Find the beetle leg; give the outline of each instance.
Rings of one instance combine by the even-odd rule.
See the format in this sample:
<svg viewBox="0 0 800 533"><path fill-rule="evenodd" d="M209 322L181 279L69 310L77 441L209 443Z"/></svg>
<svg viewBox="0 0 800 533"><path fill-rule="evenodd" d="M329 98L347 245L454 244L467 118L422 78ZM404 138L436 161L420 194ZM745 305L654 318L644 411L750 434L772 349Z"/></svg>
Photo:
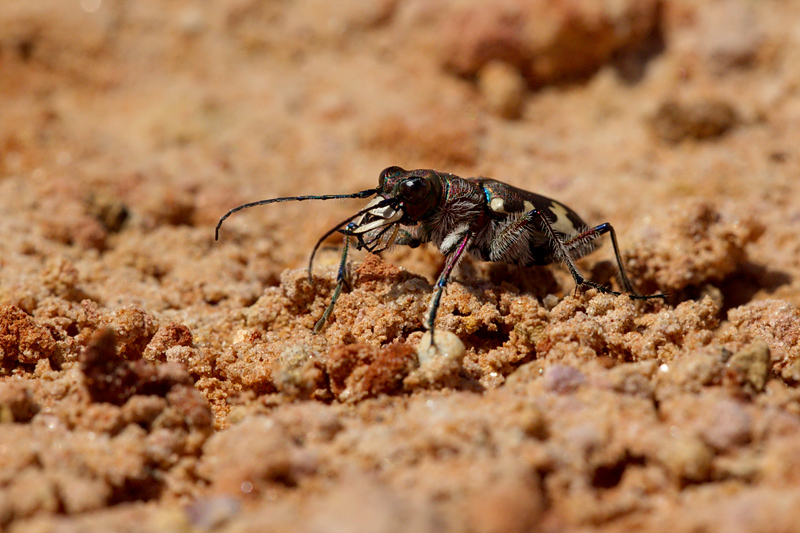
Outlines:
<svg viewBox="0 0 800 533"><path fill-rule="evenodd" d="M446 256L446 263L435 285L435 291L430 303L428 312L425 323L426 328L431 332L431 346L435 346L434 335L434 325L437 312L444 289L449 280L453 270L462 257L464 252L469 246L473 238L473 234L468 231L458 238L458 243L454 250L450 251Z"/></svg>
<svg viewBox="0 0 800 533"><path fill-rule="evenodd" d="M316 334L320 332L332 312L344 285L349 285L347 278L347 268L346 263L349 245L351 236L345 236L344 241L343 250L337 275L337 284L334 290L329 304L321 317L316 323L313 329L313 333Z"/></svg>
<svg viewBox="0 0 800 533"><path fill-rule="evenodd" d="M594 288L601 292L616 295L623 294L613 290L600 284L587 279L580 273L572 257L570 250L576 248L578 244L585 243L596 228L589 230L589 235L583 237L583 241L581 242L580 234L566 241L558 237L550 222L541 211L534 209L525 214L528 217L538 217L550 239L556 254L566 266L570 272L578 287L582 286L586 286Z"/></svg>
<svg viewBox="0 0 800 533"><path fill-rule="evenodd" d="M621 281L624 288L629 297L633 299L644 299L661 298L666 300L667 295L662 293L647 296L638 294L634 289L630 281L624 268L615 230L611 224L607 222L586 230L564 242L565 247L569 250L582 246L586 243L592 241L609 232Z"/></svg>
<svg viewBox="0 0 800 533"><path fill-rule="evenodd" d="M490 247L488 257L484 257L484 259L494 262L502 261L506 260L505 254L518 239L522 238L527 229L530 225L531 220L528 212L526 214L506 224L500 231L495 234Z"/></svg>
<svg viewBox="0 0 800 533"><path fill-rule="evenodd" d="M372 253L377 254L382 252L393 246L406 246L412 248L416 248L421 245L423 241L419 238L413 235L409 231L396 227L393 228L394 234L391 238L387 239L385 244L380 247L369 248L368 246L364 245L365 246L358 245L358 249L364 248Z"/></svg>
<svg viewBox="0 0 800 533"><path fill-rule="evenodd" d="M606 233L610 233L615 256L617 263L620 276L625 291L633 295L638 295L634 289L623 267L615 230L609 223L604 223L592 228L589 228L574 236L564 242L565 247L569 250L578 248L589 242L593 241Z"/></svg>
<svg viewBox="0 0 800 533"><path fill-rule="evenodd" d="M419 237L404 229L400 229L396 238L395 243L396 245L407 246L411 248L416 248L420 246L423 242Z"/></svg>

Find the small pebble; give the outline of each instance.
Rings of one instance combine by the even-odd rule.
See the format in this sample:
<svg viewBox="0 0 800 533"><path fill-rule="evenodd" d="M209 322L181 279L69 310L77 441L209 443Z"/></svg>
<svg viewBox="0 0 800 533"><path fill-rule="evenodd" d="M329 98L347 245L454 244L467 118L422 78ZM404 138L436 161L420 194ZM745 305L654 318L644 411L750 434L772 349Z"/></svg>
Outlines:
<svg viewBox="0 0 800 533"><path fill-rule="evenodd" d="M435 358L439 358L443 357L449 360L462 360L465 353L465 348L463 342L454 334L450 332L441 330L436 332L436 344L431 346L431 335L430 331L426 332L421 339L417 351L420 367L424 366Z"/></svg>
<svg viewBox="0 0 800 533"><path fill-rule="evenodd" d="M703 440L695 436L685 436L666 440L658 453L660 459L668 470L677 478L693 482L700 482L707 479L711 470L714 454L711 448L703 442Z"/></svg>
<svg viewBox="0 0 800 533"><path fill-rule="evenodd" d="M426 387L442 388L456 386L466 350L462 341L454 333L440 330L435 333L435 345L431 345L431 332L426 332L421 339L417 349L417 353L420 366L410 374L404 381L404 385L409 388Z"/></svg>
<svg viewBox="0 0 800 533"><path fill-rule="evenodd" d="M737 112L729 103L719 100L701 100L690 102L679 102L670 100L663 103L651 121L651 127L658 138L669 143L677 143L687 139L704 140L719 137L736 126L739 120Z"/></svg>
<svg viewBox="0 0 800 533"><path fill-rule="evenodd" d="M759 392L763 390L769 375L770 365L770 349L767 343L762 340L757 340L741 350L733 354L728 361L728 367L736 370L743 380Z"/></svg>
<svg viewBox="0 0 800 533"><path fill-rule="evenodd" d="M551 293L542 299L542 303L545 308L549 311L556 307L560 301L558 297Z"/></svg>
<svg viewBox="0 0 800 533"><path fill-rule="evenodd" d="M510 119L518 119L522 115L526 86L526 82L520 73L518 69L507 63L499 61L492 61L485 65L478 73L478 86L488 105L491 112L503 118Z"/></svg>
<svg viewBox="0 0 800 533"><path fill-rule="evenodd" d="M571 393L586 382L586 378L582 372L575 368L565 365L558 364L548 367L544 376L544 386L547 390L561 394Z"/></svg>

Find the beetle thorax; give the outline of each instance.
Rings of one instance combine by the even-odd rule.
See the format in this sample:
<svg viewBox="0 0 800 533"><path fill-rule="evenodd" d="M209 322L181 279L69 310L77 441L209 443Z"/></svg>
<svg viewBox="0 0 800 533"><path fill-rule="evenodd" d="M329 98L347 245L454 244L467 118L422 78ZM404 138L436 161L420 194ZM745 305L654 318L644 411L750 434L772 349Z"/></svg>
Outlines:
<svg viewBox="0 0 800 533"><path fill-rule="evenodd" d="M481 190L466 180L455 177L449 177L442 202L426 217L422 221L421 232L441 250L450 248L453 242L470 230L474 230L477 224L485 215L484 205L485 201Z"/></svg>

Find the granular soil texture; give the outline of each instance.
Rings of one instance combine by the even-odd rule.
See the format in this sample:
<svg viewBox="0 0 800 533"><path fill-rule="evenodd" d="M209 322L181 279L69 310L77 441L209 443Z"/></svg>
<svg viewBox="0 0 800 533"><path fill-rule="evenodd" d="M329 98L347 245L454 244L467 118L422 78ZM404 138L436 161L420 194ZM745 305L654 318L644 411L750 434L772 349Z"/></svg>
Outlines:
<svg viewBox="0 0 800 533"><path fill-rule="evenodd" d="M0 4L0 509L0 528L9 531L346 531L350 532L791 531L800 520L800 37L800 3L735 0L524 0L232 1L41 0ZM216 243L213 226L228 209L245 202L281 196L348 193L375 187L380 169L394 165L489 177L562 201L592 225L608 221L616 228L626 269L640 293L667 292L667 301L642 301L575 288L570 274L558 266L524 269L464 260L441 300L434 351L422 323L443 258L434 247L401 248L377 256L354 252L348 267L350 281L322 332L311 334L334 293L342 236L324 240L310 277L304 267L318 237L365 205L363 200L287 203L243 211L227 220ZM618 287L610 244L577 263L590 280Z"/></svg>

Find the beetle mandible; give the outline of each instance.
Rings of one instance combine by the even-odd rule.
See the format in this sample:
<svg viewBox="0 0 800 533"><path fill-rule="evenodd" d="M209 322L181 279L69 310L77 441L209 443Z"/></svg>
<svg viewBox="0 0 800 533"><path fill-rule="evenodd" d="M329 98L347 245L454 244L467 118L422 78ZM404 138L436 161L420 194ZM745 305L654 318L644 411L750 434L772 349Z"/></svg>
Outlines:
<svg viewBox="0 0 800 533"><path fill-rule="evenodd" d="M455 268L466 253L482 261L501 262L527 267L561 262L566 266L578 287L594 288L601 292L616 295L621 293L585 278L577 268L575 261L597 249L600 235L610 234L621 282L625 293L634 300L666 299L666 294L640 295L636 293L624 269L614 227L607 222L590 227L570 208L552 199L488 178L465 178L429 169L407 170L393 165L380 173L378 187L350 194L297 196L276 198L247 203L232 209L220 218L215 230L215 240L224 221L235 212L251 207L289 201L322 200L376 197L362 209L325 233L317 242L309 259L308 272L310 280L315 255L324 239L337 232L345 236L336 285L330 303L313 329L317 334L327 321L347 280L346 260L353 238L357 249L378 253L393 245L416 247L424 243L433 243L445 257L445 265L436 282L424 324L431 333L432 345L435 320L443 292Z"/></svg>

